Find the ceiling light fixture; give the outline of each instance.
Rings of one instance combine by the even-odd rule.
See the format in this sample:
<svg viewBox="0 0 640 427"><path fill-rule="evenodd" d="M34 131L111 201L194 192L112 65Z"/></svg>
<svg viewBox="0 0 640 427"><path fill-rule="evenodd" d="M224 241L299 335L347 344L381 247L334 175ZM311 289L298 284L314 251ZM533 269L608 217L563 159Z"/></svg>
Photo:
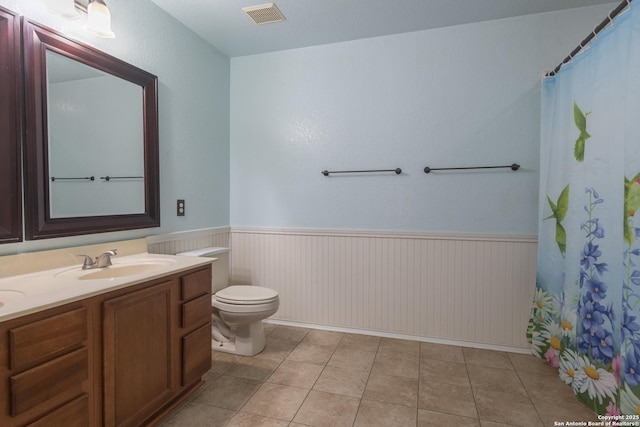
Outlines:
<svg viewBox="0 0 640 427"><path fill-rule="evenodd" d="M111 14L103 0L45 0L44 5L47 10L52 13L63 17L67 19L76 19L80 17L79 10L87 13L87 18L84 26L84 29L100 37L107 38L115 38L115 35L111 29Z"/></svg>
<svg viewBox="0 0 640 427"><path fill-rule="evenodd" d="M51 13L61 16L67 19L77 19L81 16L76 9L74 4L74 0L46 0L44 4L45 8Z"/></svg>
<svg viewBox="0 0 640 427"><path fill-rule="evenodd" d="M101 37L108 38L115 38L115 34L111 31L111 14L103 0L90 0L90 1L87 7L87 20L84 27L87 31L91 32Z"/></svg>

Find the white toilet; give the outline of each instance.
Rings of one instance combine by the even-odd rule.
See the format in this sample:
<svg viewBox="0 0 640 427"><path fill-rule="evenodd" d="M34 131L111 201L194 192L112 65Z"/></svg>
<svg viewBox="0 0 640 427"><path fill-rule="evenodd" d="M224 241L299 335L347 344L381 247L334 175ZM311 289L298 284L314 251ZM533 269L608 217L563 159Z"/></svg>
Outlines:
<svg viewBox="0 0 640 427"><path fill-rule="evenodd" d="M227 286L229 265L228 256L229 248L210 247L176 254L183 256L191 256L214 257L219 259L213 266L212 289L212 350L221 351L244 356L252 356L261 352L265 346L265 339L262 320L276 313L279 307L279 297L276 291L266 287L246 285L237 285Z"/></svg>

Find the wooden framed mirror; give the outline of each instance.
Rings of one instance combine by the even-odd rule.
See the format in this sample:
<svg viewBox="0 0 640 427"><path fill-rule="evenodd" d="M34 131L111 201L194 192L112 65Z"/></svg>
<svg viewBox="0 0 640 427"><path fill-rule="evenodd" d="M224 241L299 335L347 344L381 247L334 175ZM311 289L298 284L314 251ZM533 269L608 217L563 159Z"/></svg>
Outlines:
<svg viewBox="0 0 640 427"><path fill-rule="evenodd" d="M0 201L0 243L7 243L18 242L22 240L22 199L20 150L21 142L21 84L20 61L20 25L18 17L13 13L0 7Z"/></svg>
<svg viewBox="0 0 640 427"><path fill-rule="evenodd" d="M22 28L24 64L26 142L25 147L25 220L27 240L160 226L159 187L157 77L89 46L66 38L61 34L23 18Z"/></svg>

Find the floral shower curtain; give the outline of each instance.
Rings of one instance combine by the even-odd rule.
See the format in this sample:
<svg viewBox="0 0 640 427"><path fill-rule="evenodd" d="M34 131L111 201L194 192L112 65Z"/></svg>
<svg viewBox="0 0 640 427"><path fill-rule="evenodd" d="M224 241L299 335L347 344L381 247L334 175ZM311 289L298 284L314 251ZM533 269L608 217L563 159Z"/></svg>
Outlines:
<svg viewBox="0 0 640 427"><path fill-rule="evenodd" d="M586 50L552 77L545 78L542 85L542 116L538 261L536 287L528 332L534 355L545 359L559 370L559 377L571 387L578 398L601 415L640 414L640 212L640 130L640 2L632 2L629 10L618 16L609 28L601 32Z"/></svg>

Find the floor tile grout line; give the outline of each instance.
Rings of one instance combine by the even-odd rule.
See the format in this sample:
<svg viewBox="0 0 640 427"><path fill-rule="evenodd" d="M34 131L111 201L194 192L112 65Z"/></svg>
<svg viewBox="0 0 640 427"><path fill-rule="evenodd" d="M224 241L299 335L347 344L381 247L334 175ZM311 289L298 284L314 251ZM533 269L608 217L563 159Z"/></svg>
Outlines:
<svg viewBox="0 0 640 427"><path fill-rule="evenodd" d="M520 383L525 391L529 400L531 404L535 410L539 420L540 425L544 426L544 419L539 409L526 386L525 385L520 375L521 374L513 362L512 358L507 354L507 358L512 366Z"/></svg>
<svg viewBox="0 0 640 427"><path fill-rule="evenodd" d="M362 401L364 400L364 395L373 370L373 366L377 357L378 353L380 349L381 340L379 340L378 343L374 357L370 367L368 371L367 380L366 378L364 389L358 403L358 408L357 406L356 412L352 425L352 427L354 427L357 419L358 418L358 414L362 405Z"/></svg>
<svg viewBox="0 0 640 427"><path fill-rule="evenodd" d="M508 354L505 352L501 352L505 356L509 363L512 368L511 370L507 369L502 370L509 371L513 371L516 375L518 381L522 387L525 392L527 398L531 404L535 411L539 421L539 425L544 426L544 422L540 414L538 409L534 403L519 374L519 373ZM469 375L471 385L473 398L476 403L476 410L478 413L478 418L481 424L484 419L481 419L478 411L477 406L476 394L479 394L483 389L476 389L473 384ZM470 364L473 366L485 368L501 369L502 368L479 365ZM485 420L483 421L496 422L491 420Z"/></svg>
<svg viewBox="0 0 640 427"><path fill-rule="evenodd" d="M535 410L541 424L542 425L544 425L544 419L542 415L540 410L536 404L529 391L522 380L520 373L513 364L513 361L508 357L515 370L517 377L526 393L528 398Z"/></svg>
<svg viewBox="0 0 640 427"><path fill-rule="evenodd" d="M448 412L439 411L434 409L425 409L432 412L436 412L441 414L467 418L476 420L481 426L482 420L479 413L477 403L471 382L467 365L466 360L463 352L463 357L464 363L463 363L467 377L468 383L473 399L477 417L469 417L465 415L455 414ZM458 362L449 362L438 359L433 359L425 357L426 359L431 360L436 360L445 362L450 363L460 363ZM456 346L456 348L460 348L462 351L462 347ZM419 407L419 400L418 403L418 410L422 408ZM442 383L448 385L452 385L454 384ZM422 365L420 362L420 371ZM418 381L421 381L420 377ZM422 360L422 355L420 357ZM484 421L489 421L488 419Z"/></svg>
<svg viewBox="0 0 640 427"><path fill-rule="evenodd" d="M306 394L304 399L289 422L289 424L291 424L300 411L300 410L304 405L315 385L319 376L318 377L310 389L308 389L307 394ZM321 374L327 366L333 355L338 347L340 340L341 342L344 337L344 333L336 346L333 350L327 361L328 362L325 362L323 366L323 371L322 369ZM293 352L304 340L304 338L308 335L308 331L304 336L298 343L294 349Z"/></svg>
<svg viewBox="0 0 640 427"><path fill-rule="evenodd" d="M240 412L242 412L242 410L251 399L258 391L263 386L267 383L268 380L271 376L282 364L286 358L286 356L284 359L280 360L278 364L273 370L269 376L263 380L255 380L261 382L260 386L255 389L242 405L236 412L234 415L234 417ZM298 346L300 342L304 339L304 336L306 336L306 332L301 339L301 340L297 342L296 347ZM265 338L271 334L276 328L275 328L268 333L269 334L265 334ZM241 358L233 362L234 364L238 362L239 361L244 360ZM229 419L229 420L225 425L229 423L233 418L233 417ZM270 360L274 360L276 359L272 359ZM289 423L291 422L290 420Z"/></svg>

